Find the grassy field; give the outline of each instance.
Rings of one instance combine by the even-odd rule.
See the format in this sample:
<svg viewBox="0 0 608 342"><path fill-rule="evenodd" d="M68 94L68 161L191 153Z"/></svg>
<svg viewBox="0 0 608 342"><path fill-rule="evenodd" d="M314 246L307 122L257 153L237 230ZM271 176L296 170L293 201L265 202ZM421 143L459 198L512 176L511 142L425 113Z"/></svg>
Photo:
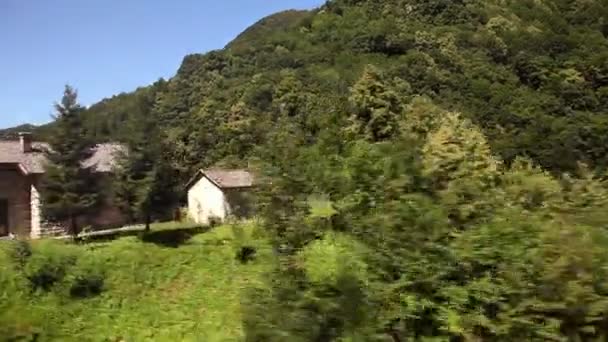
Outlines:
<svg viewBox="0 0 608 342"><path fill-rule="evenodd" d="M257 238L254 224L242 224L237 226L222 226L209 231L172 225L154 228L150 235L124 237L110 241L93 241L78 245L57 241L37 241L31 243L31 252L10 242L0 243L0 339L11 340L112 341L238 341L243 339L240 304L245 290L253 286L262 286L263 273L271 264L271 250L262 238ZM244 264L234 257L244 244L257 249L256 259ZM96 285L102 280L101 293L95 286L82 294L74 284L91 284ZM38 283L45 284L55 273L60 275L48 289Z"/></svg>

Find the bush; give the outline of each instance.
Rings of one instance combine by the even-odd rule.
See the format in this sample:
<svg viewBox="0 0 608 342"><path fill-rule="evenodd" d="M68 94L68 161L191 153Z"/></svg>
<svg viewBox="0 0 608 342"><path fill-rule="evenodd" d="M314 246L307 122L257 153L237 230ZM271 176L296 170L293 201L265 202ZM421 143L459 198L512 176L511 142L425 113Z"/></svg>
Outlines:
<svg viewBox="0 0 608 342"><path fill-rule="evenodd" d="M323 239L312 242L299 252L299 258L308 279L315 284L321 284L333 286L337 284L341 278L348 276L364 282L368 279L368 267L365 258L366 248L356 240L344 234L334 233L327 233Z"/></svg>
<svg viewBox="0 0 608 342"><path fill-rule="evenodd" d="M236 258L238 260L243 264L245 264L255 259L256 253L256 249L255 247L247 246L243 246L237 251Z"/></svg>
<svg viewBox="0 0 608 342"><path fill-rule="evenodd" d="M106 274L105 261L97 256L96 257L89 254L85 254L78 261L70 271L66 278L65 285L65 289L69 297L76 299L82 299L96 296L102 293L104 289Z"/></svg>
<svg viewBox="0 0 608 342"><path fill-rule="evenodd" d="M222 219L218 217L214 216L210 217L209 216L208 225L209 227L213 228L218 226L222 224Z"/></svg>
<svg viewBox="0 0 608 342"><path fill-rule="evenodd" d="M76 263L77 257L75 253L65 244L61 244L51 241L46 241L39 244L30 257L24 269L24 275L29 280L31 289L33 291L41 290L48 291L57 283L63 280L66 275L69 268Z"/></svg>
<svg viewBox="0 0 608 342"><path fill-rule="evenodd" d="M70 282L69 295L73 298L90 298L99 295L103 291L105 282L105 272L98 265L94 265L85 265L77 267L70 277Z"/></svg>

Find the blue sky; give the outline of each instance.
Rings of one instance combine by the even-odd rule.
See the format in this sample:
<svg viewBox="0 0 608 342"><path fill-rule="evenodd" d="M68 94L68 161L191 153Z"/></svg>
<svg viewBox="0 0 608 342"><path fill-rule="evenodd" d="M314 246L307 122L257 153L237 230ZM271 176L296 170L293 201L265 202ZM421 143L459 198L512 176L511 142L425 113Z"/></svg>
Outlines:
<svg viewBox="0 0 608 342"><path fill-rule="evenodd" d="M152 83L159 78L173 76L185 55L222 48L238 34L264 16L286 9L306 9L320 6L325 0L86 0L0 0L0 113L0 128L26 123L40 124L50 121L53 103L59 100L64 85L68 83L79 90L81 104L90 105L105 97Z"/></svg>

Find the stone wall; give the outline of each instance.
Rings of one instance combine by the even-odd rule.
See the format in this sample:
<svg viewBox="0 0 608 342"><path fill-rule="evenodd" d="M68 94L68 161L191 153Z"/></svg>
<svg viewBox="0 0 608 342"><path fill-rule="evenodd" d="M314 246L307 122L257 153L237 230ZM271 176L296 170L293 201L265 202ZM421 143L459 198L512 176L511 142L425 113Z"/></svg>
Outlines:
<svg viewBox="0 0 608 342"><path fill-rule="evenodd" d="M30 190L30 197L31 219L31 238L39 238L42 236L41 223L42 219L41 215L40 200L40 194L38 190L37 184L32 183Z"/></svg>
<svg viewBox="0 0 608 342"><path fill-rule="evenodd" d="M64 229L65 224L51 224L43 222L40 199L39 186L39 180L34 176L25 176L16 166L0 165L0 199L8 200L8 216L9 224L8 231L19 236L37 238L45 236L61 234ZM102 204L94 213L79 219L81 228L88 226L94 229L116 228L125 224L126 220L121 211L112 203L109 188L110 184L108 175L100 175L99 179L102 190Z"/></svg>
<svg viewBox="0 0 608 342"><path fill-rule="evenodd" d="M111 180L108 174L99 174L98 183L101 198L99 207L95 208L90 214L83 216L77 218L77 223L80 229L88 228L94 230L100 230L112 228L118 228L124 226L127 222L126 217L112 201L111 194ZM60 223L42 223L39 232L38 236L49 236L58 235L65 232L69 226L69 222L62 222ZM33 233L31 237L35 237Z"/></svg>
<svg viewBox="0 0 608 342"><path fill-rule="evenodd" d="M27 176L24 176L17 168L2 167L0 170L0 198L8 200L8 204L9 232L17 235L26 237L30 235L31 225L30 196L30 182Z"/></svg>

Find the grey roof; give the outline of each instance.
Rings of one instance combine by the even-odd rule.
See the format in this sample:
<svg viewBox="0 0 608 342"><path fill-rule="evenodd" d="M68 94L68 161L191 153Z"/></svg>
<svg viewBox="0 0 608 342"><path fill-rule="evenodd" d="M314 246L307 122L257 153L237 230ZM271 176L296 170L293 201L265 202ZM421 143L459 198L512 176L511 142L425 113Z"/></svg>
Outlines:
<svg viewBox="0 0 608 342"><path fill-rule="evenodd" d="M245 170L209 169L207 170L200 170L188 183L187 188L189 188L203 176L207 178L221 189L242 188L254 187L254 178L252 174Z"/></svg>
<svg viewBox="0 0 608 342"><path fill-rule="evenodd" d="M245 170L233 170L213 169L208 170L201 170L203 174L221 188L227 189L228 188L245 188L253 186L253 175Z"/></svg>
<svg viewBox="0 0 608 342"><path fill-rule="evenodd" d="M32 152L22 153L20 141L0 141L0 164L14 164L19 165L25 174L40 174L44 173L44 167L46 160L44 153L49 147L47 143L35 142L32 145ZM100 144L96 146L93 156L83 163L85 167L93 167L96 172L102 173L111 171L116 162L117 152L125 149L123 145L112 143L107 144Z"/></svg>
<svg viewBox="0 0 608 342"><path fill-rule="evenodd" d="M0 141L0 164L4 164L6 163L19 165L25 173L44 173L44 166L45 158L42 150L47 149L47 145L43 143L33 143L32 146L33 151L29 153L23 153L21 149L20 141Z"/></svg>

